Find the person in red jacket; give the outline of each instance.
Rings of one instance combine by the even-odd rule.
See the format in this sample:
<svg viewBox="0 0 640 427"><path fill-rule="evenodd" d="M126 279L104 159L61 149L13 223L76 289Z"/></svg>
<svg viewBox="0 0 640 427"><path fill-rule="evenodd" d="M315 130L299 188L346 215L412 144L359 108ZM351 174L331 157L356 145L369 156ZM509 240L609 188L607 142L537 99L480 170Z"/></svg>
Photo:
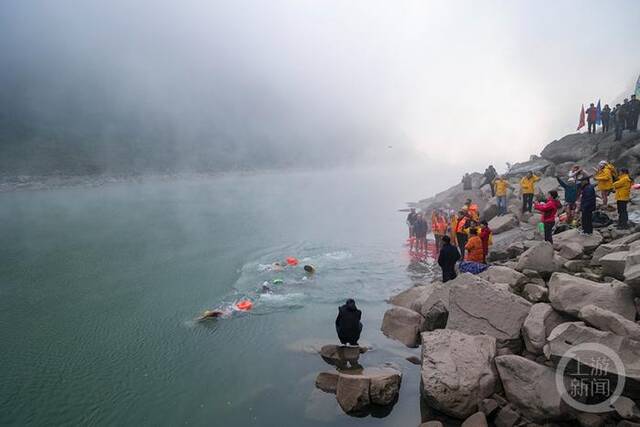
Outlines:
<svg viewBox="0 0 640 427"><path fill-rule="evenodd" d="M486 265L486 259L488 254L489 248L492 238L492 231L489 227L487 221L482 221L481 224L480 234L479 235L482 241L483 247L484 262Z"/></svg>
<svg viewBox="0 0 640 427"><path fill-rule="evenodd" d="M534 208L542 213L541 220L544 226L544 230L545 240L553 244L552 231L555 223L557 212L562 206L558 198L558 192L554 190L549 192L549 197L545 203L535 203Z"/></svg>
<svg viewBox="0 0 640 427"><path fill-rule="evenodd" d="M593 103L591 103L589 108L585 111L585 113L587 117L588 129L588 133L596 133L597 110Z"/></svg>

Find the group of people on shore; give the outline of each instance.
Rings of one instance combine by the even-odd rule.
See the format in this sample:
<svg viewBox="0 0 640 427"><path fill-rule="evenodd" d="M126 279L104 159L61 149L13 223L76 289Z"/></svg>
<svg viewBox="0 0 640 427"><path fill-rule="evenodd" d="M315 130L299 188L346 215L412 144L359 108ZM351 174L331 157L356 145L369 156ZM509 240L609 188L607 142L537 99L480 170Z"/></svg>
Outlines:
<svg viewBox="0 0 640 427"><path fill-rule="evenodd" d="M621 140L623 131L628 130L633 132L637 131L639 116L640 118L640 100L637 99L635 94L631 94L630 98L625 98L622 104L618 103L612 110L607 103L598 115L598 109L593 103L585 110L585 114L588 127L588 133L596 133L596 126L598 122L598 116L599 114L602 125L602 133L608 133L611 124L613 124L616 141Z"/></svg>
<svg viewBox="0 0 640 427"><path fill-rule="evenodd" d="M544 194L535 187L541 176L529 171L519 180L519 190L521 197L521 210L523 214L535 211L540 213L541 230L545 240L553 243L553 233L558 221L569 227L577 227L579 218L582 234L593 234L593 218L597 208L597 192L601 199L601 210L608 211L617 209L618 215L617 229L625 229L629 227L627 208L634 183L627 168L617 169L612 163L602 160L591 174L578 165L573 166L566 176L555 176L559 186L564 189L564 203L560 202L558 190L551 190ZM473 272L486 264L487 255L492 242L492 233L487 221L481 221L477 205L469 198L458 212L436 209L431 212L431 230L435 238L438 262L443 272L443 282L456 278L455 265L460 261L460 270L467 269ZM504 175L498 175L492 164L486 170L480 188L486 185L491 185L492 195L496 197L497 216L508 214L508 191L515 188ZM411 250L420 251L426 249L426 236L430 226L426 213L419 213L412 209L407 218L411 243ZM462 181L464 190L472 189L471 177L466 173ZM610 194L615 193L616 209L609 204Z"/></svg>

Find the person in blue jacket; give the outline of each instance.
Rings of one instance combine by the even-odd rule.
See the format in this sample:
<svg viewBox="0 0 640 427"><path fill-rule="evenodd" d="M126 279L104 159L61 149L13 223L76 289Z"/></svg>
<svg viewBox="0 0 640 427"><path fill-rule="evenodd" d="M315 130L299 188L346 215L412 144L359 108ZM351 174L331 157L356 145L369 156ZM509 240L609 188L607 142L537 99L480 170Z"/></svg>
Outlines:
<svg viewBox="0 0 640 427"><path fill-rule="evenodd" d="M565 206L565 210L567 214L567 224L571 224L573 220L575 214L576 208L576 203L578 195L578 186L574 177L570 177L566 182L562 180L559 176L556 176L557 181L564 190Z"/></svg>
<svg viewBox="0 0 640 427"><path fill-rule="evenodd" d="M580 182L580 204L582 228L582 232L586 234L593 234L593 213L596 208L596 196L595 187L590 182L589 177L583 177Z"/></svg>

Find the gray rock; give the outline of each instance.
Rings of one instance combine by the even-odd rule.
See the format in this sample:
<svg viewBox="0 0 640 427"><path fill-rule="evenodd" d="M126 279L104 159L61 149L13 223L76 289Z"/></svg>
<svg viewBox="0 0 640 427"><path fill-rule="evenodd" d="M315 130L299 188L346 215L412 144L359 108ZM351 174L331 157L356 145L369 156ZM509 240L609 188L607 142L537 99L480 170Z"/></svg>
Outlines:
<svg viewBox="0 0 640 427"><path fill-rule="evenodd" d="M555 311L549 304L543 303L539 303L533 305L523 325L522 334L526 349L533 354L537 355L542 354L544 346L549 335L558 325L567 321L565 317Z"/></svg>
<svg viewBox="0 0 640 427"><path fill-rule="evenodd" d="M552 163L540 157L534 156L529 161L513 164L506 174L507 177L512 177L526 174L530 172L537 174L543 173Z"/></svg>
<svg viewBox="0 0 640 427"><path fill-rule="evenodd" d="M399 393L402 375L398 370L391 368L365 368L363 375L370 377L370 400L372 404L384 406L389 405L396 401Z"/></svg>
<svg viewBox="0 0 640 427"><path fill-rule="evenodd" d="M564 268L571 272L576 273L581 271L589 265L589 262L585 260L569 260L571 261L567 261L564 265Z"/></svg>
<svg viewBox="0 0 640 427"><path fill-rule="evenodd" d="M555 370L538 364L520 356L511 355L496 357L495 363L508 400L514 407L526 417L534 421L543 422L572 419L572 416L568 406L563 400L556 386Z"/></svg>
<svg viewBox="0 0 640 427"><path fill-rule="evenodd" d="M602 236L598 231L594 231L591 235L582 234L576 229L572 229L556 234L553 238L554 242L553 247L560 252L562 248L570 244L575 244L582 248L581 253L584 252L588 253L592 252L604 242Z"/></svg>
<svg viewBox="0 0 640 427"><path fill-rule="evenodd" d="M424 330L425 319L422 315L412 310L402 307L393 307L385 312L381 329L385 336L395 339L410 347L418 347L420 336L420 332Z"/></svg>
<svg viewBox="0 0 640 427"><path fill-rule="evenodd" d="M603 417L596 414L581 412L577 414L576 419L580 427L601 427L606 423Z"/></svg>
<svg viewBox="0 0 640 427"><path fill-rule="evenodd" d="M494 421L496 427L512 427L516 425L520 418L520 415L509 405L501 408L496 417Z"/></svg>
<svg viewBox="0 0 640 427"><path fill-rule="evenodd" d="M626 259L625 269L624 273L625 281L634 291L635 293L640 295L640 246L635 244L639 242L635 242L630 248L630 250Z"/></svg>
<svg viewBox="0 0 640 427"><path fill-rule="evenodd" d="M360 375L340 375L336 387L336 397L339 404L345 413L352 413L362 411L370 404L370 397L369 390L371 381L368 377Z"/></svg>
<svg viewBox="0 0 640 427"><path fill-rule="evenodd" d="M560 248L559 253L562 257L568 260L572 260L581 257L584 252L583 246L579 243L570 241L566 243Z"/></svg>
<svg viewBox="0 0 640 427"><path fill-rule="evenodd" d="M634 401L624 396L620 396L613 402L613 406L617 414L622 418L627 420L636 421L640 421L640 410Z"/></svg>
<svg viewBox="0 0 640 427"><path fill-rule="evenodd" d="M516 267L516 270L521 271L528 269L539 271L537 272L551 273L555 271L557 267L554 261L554 253L553 248L550 243L544 242L532 247L521 254Z"/></svg>
<svg viewBox="0 0 640 427"><path fill-rule="evenodd" d="M531 283L527 283L524 288L522 295L524 298L533 303L543 302L548 301L548 290L545 286L541 286L537 284Z"/></svg>
<svg viewBox="0 0 640 427"><path fill-rule="evenodd" d="M528 281L527 277L523 274L513 269L502 266L490 266L488 269L478 275L480 277L492 283L503 283L507 284L516 292L521 292L525 283Z"/></svg>
<svg viewBox="0 0 640 427"><path fill-rule="evenodd" d="M353 347L329 344L330 345L323 345L319 352L322 358L330 364L335 365L339 364L342 362L356 362L361 354L367 351L367 348L363 347Z"/></svg>
<svg viewBox="0 0 640 427"><path fill-rule="evenodd" d="M478 405L478 409L483 412L486 416L490 416L497 410L499 406L497 401L493 399L489 398L487 399L483 399Z"/></svg>
<svg viewBox="0 0 640 427"><path fill-rule="evenodd" d="M531 307L530 303L524 299L471 274L462 274L453 283L450 294L449 314L447 328L473 335L485 334L496 338L499 347L508 347L517 352L521 344L520 335L520 330Z"/></svg>
<svg viewBox="0 0 640 427"><path fill-rule="evenodd" d="M436 420L432 420L427 422L421 423L419 427L443 427L443 426L442 422Z"/></svg>
<svg viewBox="0 0 640 427"><path fill-rule="evenodd" d="M497 216L493 218L489 221L489 226L494 234L499 234L517 227L518 223L518 220L514 214L508 214L501 216Z"/></svg>
<svg viewBox="0 0 640 427"><path fill-rule="evenodd" d="M600 245L594 252L591 260L590 265L595 266L600 265L600 259L606 255L613 253L618 252L628 251L630 245L623 243L618 243L610 242L612 243L604 244Z"/></svg>
<svg viewBox="0 0 640 427"><path fill-rule="evenodd" d="M493 394L495 390L497 377L494 369L493 362L496 352L495 338L486 335L474 336L448 329L422 333L422 367L421 371L422 385L422 394L429 405L444 413L457 418L463 419L476 412L479 402Z"/></svg>
<svg viewBox="0 0 640 427"><path fill-rule="evenodd" d="M430 284L427 289L415 302L414 306L423 317L427 316L434 306L440 302L448 311L449 303L450 284L454 282L452 281L445 284L438 282Z"/></svg>
<svg viewBox="0 0 640 427"><path fill-rule="evenodd" d="M597 152L597 146L590 137L591 135L580 133L565 136L559 140L556 140L546 146L541 153L542 158L556 164L567 162L576 162L589 157Z"/></svg>
<svg viewBox="0 0 640 427"><path fill-rule="evenodd" d="M611 332L617 335L626 336L632 339L640 341L640 325L633 321L629 320L618 314L593 305L589 305L582 308L579 312L579 318L594 327L603 331Z"/></svg>
<svg viewBox="0 0 640 427"><path fill-rule="evenodd" d="M581 308L588 305L593 305L613 311L629 319L635 319L635 307L633 301L633 293L630 287L620 281L614 281L610 283L598 283L564 273L554 273L548 283L549 291L549 299L554 309L577 317Z"/></svg>
<svg viewBox="0 0 640 427"><path fill-rule="evenodd" d="M608 332L601 331L587 326L571 322L566 328L564 324L559 325L550 335L544 349L545 355L556 364L570 348L584 343L599 344L607 347L617 354L624 365L625 385L623 395L637 398L640 394L640 342ZM614 363L604 364L600 363L596 366L601 355L597 354L590 355L583 352L580 356L580 362L586 370L594 368L598 369L606 375L622 375L616 368Z"/></svg>
<svg viewBox="0 0 640 427"><path fill-rule="evenodd" d="M439 300L426 312L425 316L424 331L432 331L438 329L442 329L446 327L447 322L449 313L447 308L441 300Z"/></svg>
<svg viewBox="0 0 640 427"><path fill-rule="evenodd" d="M476 413L467 418L461 425L461 427L487 427L488 425L485 413L481 412L476 412Z"/></svg>
<svg viewBox="0 0 640 427"><path fill-rule="evenodd" d="M602 266L603 270L603 274L623 280L625 271L626 259L630 252L623 251L621 252L617 252L611 253L600 258L599 262Z"/></svg>
<svg viewBox="0 0 640 427"><path fill-rule="evenodd" d="M420 307L415 305L417 300L419 300L423 295L429 291L427 286L415 286L410 288L409 288L398 294L392 297L388 301L389 303L394 305L399 306L413 310L419 312Z"/></svg>

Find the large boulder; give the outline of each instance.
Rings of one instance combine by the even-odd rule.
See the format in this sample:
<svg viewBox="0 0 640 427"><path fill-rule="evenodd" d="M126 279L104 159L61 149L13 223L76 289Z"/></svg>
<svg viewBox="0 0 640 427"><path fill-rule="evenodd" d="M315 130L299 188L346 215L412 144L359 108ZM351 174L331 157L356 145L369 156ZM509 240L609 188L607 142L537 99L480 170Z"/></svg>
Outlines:
<svg viewBox="0 0 640 427"><path fill-rule="evenodd" d="M399 392L402 377L401 372L395 369L387 367L383 367L381 368L366 368L362 374L362 375L370 377L370 400L372 404L384 406L394 403L397 399Z"/></svg>
<svg viewBox="0 0 640 427"><path fill-rule="evenodd" d="M550 162L540 157L533 156L529 161L513 164L509 169L506 175L509 177L524 175L529 172L536 173L543 173L551 164Z"/></svg>
<svg viewBox="0 0 640 427"><path fill-rule="evenodd" d="M345 413L350 413L359 412L364 410L371 404L369 391L371 382L369 377L361 375L340 375L337 382L336 391L336 397L339 404Z"/></svg>
<svg viewBox="0 0 640 427"><path fill-rule="evenodd" d="M603 241L603 237L598 231L594 231L591 235L580 233L578 229L569 229L569 230L559 233L553 236L554 243L553 245L556 250L561 251L564 246L571 244L577 247L581 247L583 252L589 253L594 251Z"/></svg>
<svg viewBox="0 0 640 427"><path fill-rule="evenodd" d="M549 335L558 325L567 321L567 319L559 313L554 310L549 304L543 303L537 303L532 306L530 311L524 322L522 330L522 334L526 349L531 353L536 354L542 354L546 340Z"/></svg>
<svg viewBox="0 0 640 427"><path fill-rule="evenodd" d="M437 282L431 284L426 287L427 289L415 302L413 306L423 317L428 317L434 306L440 303L444 308L448 310L449 304L450 285L452 281L445 284Z"/></svg>
<svg viewBox="0 0 640 427"><path fill-rule="evenodd" d="M548 301L548 289L544 286L538 284L532 283L527 283L524 287L522 292L522 296L527 300L533 303L537 303L541 302Z"/></svg>
<svg viewBox="0 0 640 427"><path fill-rule="evenodd" d="M371 367L359 371L329 372L321 372L316 379L316 387L326 392L335 393L338 403L345 412L350 413L364 412L370 404L383 406L390 405L396 401L399 393L402 375L400 371L389 367Z"/></svg>
<svg viewBox="0 0 640 427"><path fill-rule="evenodd" d="M617 335L626 336L632 339L640 341L640 325L618 314L594 305L588 305L579 310L579 318L583 320L590 325L600 330L611 332Z"/></svg>
<svg viewBox="0 0 640 427"><path fill-rule="evenodd" d="M554 273L548 283L549 291L549 300L554 309L577 317L580 309L588 305L595 305L617 313L628 319L634 320L636 312L633 300L633 292L630 287L623 283L615 280L610 283L600 283L563 273Z"/></svg>
<svg viewBox="0 0 640 427"><path fill-rule="evenodd" d="M489 335L495 337L499 347L508 347L516 351L520 348L520 330L532 305L524 299L499 286L494 285L478 277L468 274L464 274L452 284L450 295L449 315L446 327L472 335Z"/></svg>
<svg viewBox="0 0 640 427"><path fill-rule="evenodd" d="M567 420L572 418L570 408L563 400L556 386L555 370L517 355L506 355L495 357L496 366L508 401L526 417L534 421L542 423L559 420Z"/></svg>
<svg viewBox="0 0 640 427"><path fill-rule="evenodd" d="M488 201L488 203L481 213L481 219L486 221L490 221L491 220L498 215L498 208L496 198L494 197Z"/></svg>
<svg viewBox="0 0 640 427"><path fill-rule="evenodd" d="M490 266L488 269L478 275L480 277L492 283L501 283L508 284L515 292L521 292L525 283L527 283L528 279L525 275L513 269L503 266Z"/></svg>
<svg viewBox="0 0 640 427"><path fill-rule="evenodd" d="M547 242L543 242L526 250L525 252L520 255L518 262L516 266L516 270L521 271L528 269L534 270L543 273L551 273L557 270L557 266L554 259L554 251L552 245Z"/></svg>
<svg viewBox="0 0 640 427"><path fill-rule="evenodd" d="M626 259L630 252L615 252L604 256L600 258L599 262L602 266L603 274L623 280L625 271Z"/></svg>
<svg viewBox="0 0 640 427"><path fill-rule="evenodd" d="M432 331L437 329L441 329L445 328L448 320L448 310L442 301L438 301L426 312L425 316L424 331Z"/></svg>
<svg viewBox="0 0 640 427"><path fill-rule="evenodd" d="M393 307L386 311L384 315L381 329L385 336L398 340L409 347L417 347L419 343L420 334L424 329L424 324L425 320L422 315L412 310L402 307Z"/></svg>
<svg viewBox="0 0 640 427"><path fill-rule="evenodd" d="M610 349L619 357L624 366L625 385L623 395L635 398L640 397L640 342L609 332L600 331L582 324L574 322L559 325L550 335L544 349L545 356L557 364L563 356L567 357L567 351L581 344L596 344ZM604 376L623 375L617 369L615 363L602 363L602 354L597 352L591 354L587 353L578 354L581 365L585 365L581 370L599 369Z"/></svg>
<svg viewBox="0 0 640 427"><path fill-rule="evenodd" d="M415 305L416 301L420 299L428 291L429 285L415 286L407 289L396 295L389 298L388 302L394 305L404 307L419 312L420 307Z"/></svg>
<svg viewBox="0 0 640 427"><path fill-rule="evenodd" d="M494 234L499 234L514 228L518 225L518 220L515 215L511 214L506 214L508 215L497 216L491 219L488 224L490 228Z"/></svg>
<svg viewBox="0 0 640 427"><path fill-rule="evenodd" d="M600 265L600 259L605 256L612 253L628 251L629 245L625 243L617 243L612 242L600 245L594 252L589 265L596 266Z"/></svg>
<svg viewBox="0 0 640 427"><path fill-rule="evenodd" d="M624 274L625 282L633 289L635 293L640 295L640 246L633 244L630 248L626 261Z"/></svg>
<svg viewBox="0 0 640 427"><path fill-rule="evenodd" d="M542 150L541 154L542 158L556 164L567 162L576 162L590 156L596 152L597 148L597 139L593 139L591 135L582 133L575 133L564 137L549 144Z"/></svg>
<svg viewBox="0 0 640 427"><path fill-rule="evenodd" d="M496 352L496 346L494 337L484 335L472 336L453 330L445 329L422 333L422 366L421 370L422 386L422 395L430 406L444 413L459 419L464 419L477 411L478 405L481 401L494 393L497 378L493 363Z"/></svg>

